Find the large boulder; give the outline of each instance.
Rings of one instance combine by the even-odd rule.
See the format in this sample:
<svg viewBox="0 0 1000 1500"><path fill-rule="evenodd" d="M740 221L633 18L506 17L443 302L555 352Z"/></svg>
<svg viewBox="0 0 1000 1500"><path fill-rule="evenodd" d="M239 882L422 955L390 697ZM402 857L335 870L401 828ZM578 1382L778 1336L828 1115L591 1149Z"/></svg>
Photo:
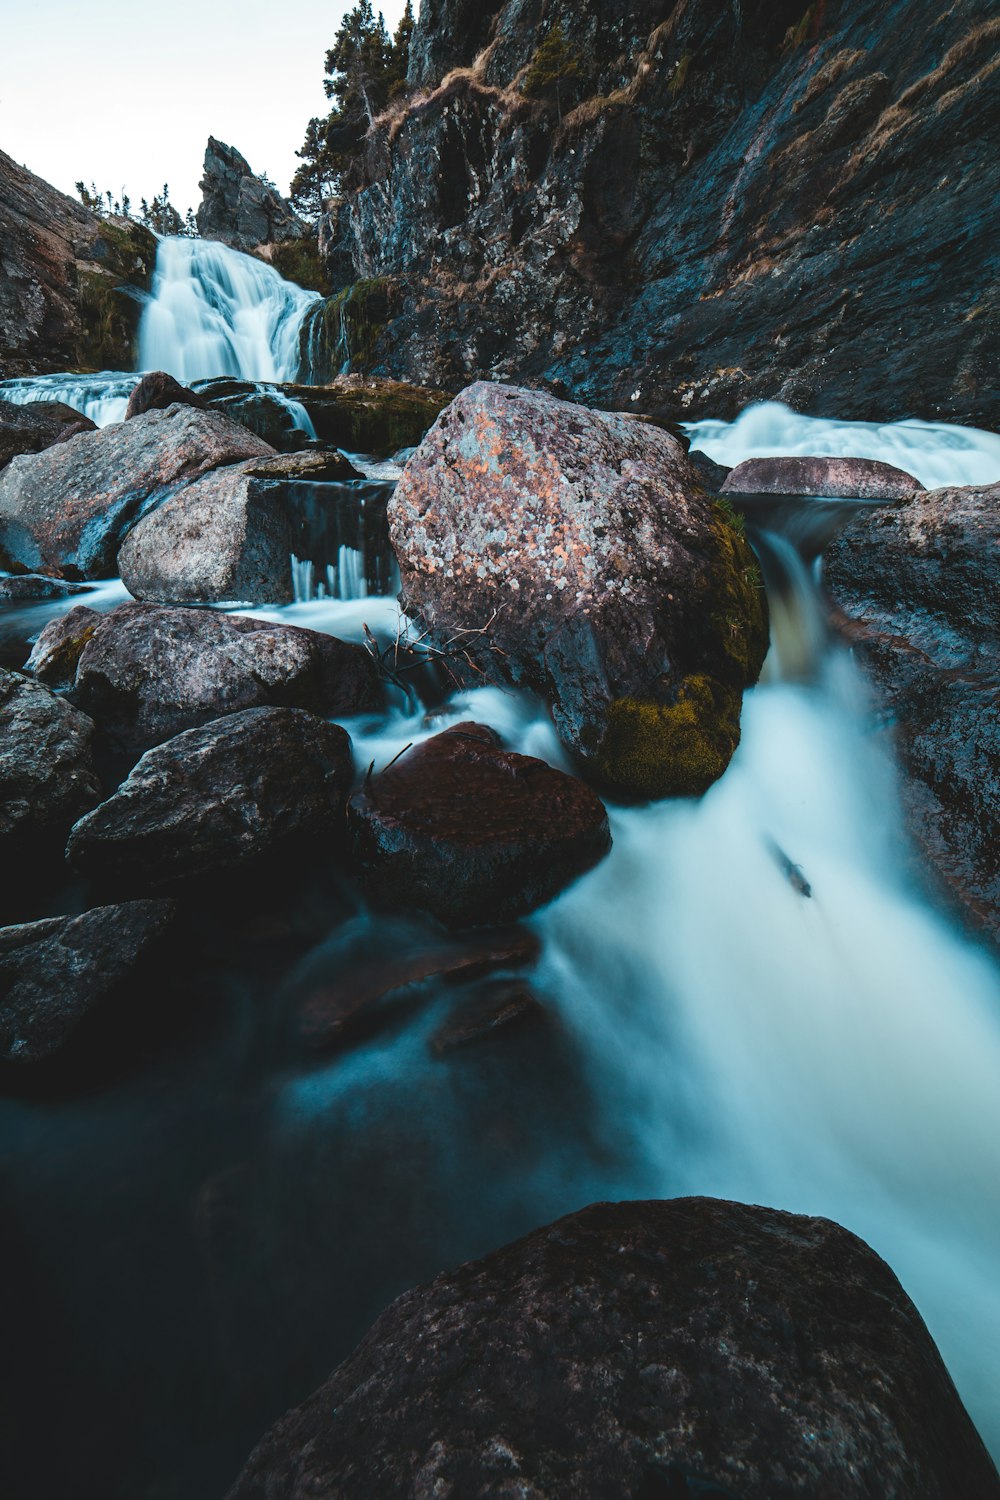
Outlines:
<svg viewBox="0 0 1000 1500"><path fill-rule="evenodd" d="M0 667L0 845L9 878L13 880L18 860L62 837L77 818L99 800L101 794L93 757L94 724L86 715L39 683Z"/></svg>
<svg viewBox="0 0 1000 1500"><path fill-rule="evenodd" d="M0 398L0 469L4 468L12 458L25 454L39 452L79 432L94 430L95 424L73 408L57 402L33 402L21 404Z"/></svg>
<svg viewBox="0 0 1000 1500"><path fill-rule="evenodd" d="M89 878L128 889L165 889L191 878L222 873L251 864L294 841L327 839L340 829L353 770L350 739L344 730L298 708L255 708L232 714L181 734L147 752L113 796L75 824L66 849L70 864Z"/></svg>
<svg viewBox="0 0 1000 1500"><path fill-rule="evenodd" d="M18 565L55 576L97 578L112 575L120 542L135 521L171 489L220 466L274 454L270 445L220 414L176 405L164 411L151 411L129 421L77 436L39 454L14 459L0 475L0 545Z"/></svg>
<svg viewBox="0 0 1000 1500"><path fill-rule="evenodd" d="M904 504L861 512L827 550L823 580L848 619L841 624L875 682L894 719L897 745L906 774L903 784L904 805L912 833L944 887L952 892L973 925L1000 941L1000 875L996 855L1000 837L1000 484L918 492Z"/></svg>
<svg viewBox="0 0 1000 1500"><path fill-rule="evenodd" d="M348 825L353 850L368 889L383 905L426 912L450 926L492 926L515 919L546 902L605 855L612 844L607 816L599 799L585 784L531 757L506 752L491 729L464 722L407 751L377 775L370 775L348 803Z"/></svg>
<svg viewBox="0 0 1000 1500"><path fill-rule="evenodd" d="M235 149L210 136L204 159L204 174L200 184L203 197L196 215L199 233L204 239L216 240L243 252L253 252L263 246L290 240L300 240L308 236L308 229L274 187L255 175L244 157Z"/></svg>
<svg viewBox="0 0 1000 1500"><path fill-rule="evenodd" d="M217 469L185 486L137 523L127 537L117 556L118 572L129 591L138 599L178 604L219 602L284 603L293 600L288 513L276 484L261 483L251 472L255 459Z"/></svg>
<svg viewBox="0 0 1000 1500"><path fill-rule="evenodd" d="M925 487L913 476L894 466L880 461L848 457L806 457L789 456L753 458L743 461L730 471L720 489L723 494L784 494L824 497L847 497L872 501L904 499Z"/></svg>
<svg viewBox="0 0 1000 1500"><path fill-rule="evenodd" d="M390 530L401 569L405 606L441 646L450 641L453 667L461 676L467 663L489 680L508 680L534 688L550 702L559 735L602 784L616 794L646 797L700 793L724 771L738 741L742 689L756 680L768 645L766 603L753 553L725 510L705 495L677 440L657 427L622 415L588 410L536 392L480 382L463 392L441 416L408 463L389 507Z"/></svg>
<svg viewBox="0 0 1000 1500"><path fill-rule="evenodd" d="M304 708L328 716L346 716L378 705L380 687L373 659L363 648L311 630L207 610L128 603L102 616L83 646L74 678L74 697L114 743L131 750L145 750L181 732L246 708L267 706Z"/></svg>
<svg viewBox="0 0 1000 1500"><path fill-rule="evenodd" d="M95 908L79 916L56 917L0 929L0 1060L19 1066L48 1061L68 1044L86 1019L132 974L140 960L168 930L176 911L170 900L142 900Z"/></svg>
<svg viewBox="0 0 1000 1500"><path fill-rule="evenodd" d="M890 1500L997 1500L997 1472L966 1413L926 1327L889 1267L860 1240L832 1222L711 1199L691 1199L594 1205L402 1296L380 1317L362 1343L309 1400L279 1421L254 1452L228 1500L357 1500L370 1496L522 1496L537 1500L655 1500L687 1496L774 1500L806 1496Z"/></svg>

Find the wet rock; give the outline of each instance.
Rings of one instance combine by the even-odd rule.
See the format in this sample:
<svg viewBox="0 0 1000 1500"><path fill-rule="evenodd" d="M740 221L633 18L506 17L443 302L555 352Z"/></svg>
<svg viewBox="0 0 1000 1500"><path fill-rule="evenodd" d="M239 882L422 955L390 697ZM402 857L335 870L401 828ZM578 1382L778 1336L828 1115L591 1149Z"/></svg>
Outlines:
<svg viewBox="0 0 1000 1500"><path fill-rule="evenodd" d="M44 851L52 841L60 839L79 816L98 801L101 794L93 757L94 724L87 716L37 682L0 667L0 845L7 863L8 877L13 877L16 859Z"/></svg>
<svg viewBox="0 0 1000 1500"><path fill-rule="evenodd" d="M894 724L896 746L906 772L902 795L910 829L938 879L973 924L1000 943L1000 877L996 857L1000 833L1000 484L920 492L901 505L861 512L826 551L823 580L847 618L841 626L873 680Z"/></svg>
<svg viewBox="0 0 1000 1500"><path fill-rule="evenodd" d="M253 1453L228 1500L343 1500L364 1495L524 1495L536 1500L602 1500L606 1497L729 1495L745 1500L790 1500L794 1496L945 1500L957 1495L993 1500L1000 1491L996 1471L964 1410L927 1328L889 1267L860 1240L832 1222L717 1200L595 1204L400 1297L376 1322L364 1340L310 1399L278 1421Z"/></svg>
<svg viewBox="0 0 1000 1500"><path fill-rule="evenodd" d="M0 575L0 601L13 602L24 602L60 599L89 592L88 587L36 574L27 573L15 575Z"/></svg>
<svg viewBox="0 0 1000 1500"><path fill-rule="evenodd" d="M176 913L170 900L142 900L95 908L79 916L52 918L0 929L0 1060L20 1067L47 1061L66 1047L83 1022L129 977L140 961L166 933Z"/></svg>
<svg viewBox="0 0 1000 1500"><path fill-rule="evenodd" d="M311 450L280 455L247 465L247 472L258 478L270 481L320 483L341 482L364 478L344 454L338 451L321 451Z"/></svg>
<svg viewBox="0 0 1000 1500"><path fill-rule="evenodd" d="M788 494L827 497L847 497L868 500L903 500L924 487L916 478L892 465L878 461L857 458L805 457L768 457L747 459L731 470L722 488L723 494Z"/></svg>
<svg viewBox="0 0 1000 1500"><path fill-rule="evenodd" d="M542 1019L544 1012L530 986L520 979L496 979L480 985L473 997L467 997L430 1039L430 1048L433 1054L440 1057L456 1049L481 1041L502 1031Z"/></svg>
<svg viewBox="0 0 1000 1500"><path fill-rule="evenodd" d="M507 680L533 688L549 701L560 737L613 794L646 797L700 793L723 772L738 742L741 691L757 678L767 646L766 605L753 553L724 510L707 496L675 439L655 426L511 387L478 383L456 398L409 461L389 507L390 531L401 569L405 604L439 644L458 641L449 662L461 680L470 679L468 661L491 682Z"/></svg>
<svg viewBox="0 0 1000 1500"><path fill-rule="evenodd" d="M163 371L151 371L143 375L131 393L126 409L124 420L129 420L150 410L164 410L175 404L186 405L205 410L207 403L200 395L177 381L174 377Z"/></svg>
<svg viewBox="0 0 1000 1500"><path fill-rule="evenodd" d="M33 402L22 405L0 398L0 469L4 468L12 458L24 454L40 452L78 431L93 430L95 424L70 407L61 403Z"/></svg>
<svg viewBox="0 0 1000 1500"><path fill-rule="evenodd" d="M483 725L460 724L403 753L390 767L370 777L348 803L348 826L353 850L367 888L379 902L395 908L422 911L453 927L493 925L516 918L547 902L607 854L611 841L606 813L599 799L585 784L535 759L502 750L498 737Z"/></svg>
<svg viewBox="0 0 1000 1500"><path fill-rule="evenodd" d="M197 213L198 232L204 238L221 242L245 253L255 251L262 246L289 240L299 240L308 236L307 228L277 191L254 174L246 160L238 151L210 136L206 149L201 187L203 197Z"/></svg>
<svg viewBox="0 0 1000 1500"><path fill-rule="evenodd" d="M33 645L26 666L38 680L54 688L67 688L74 683L80 655L103 617L101 613L85 605L79 605L50 621L44 628Z"/></svg>
<svg viewBox="0 0 1000 1500"><path fill-rule="evenodd" d="M125 423L82 434L41 453L15 459L0 474L0 544L17 563L35 571L72 578L98 578L113 575L119 543L135 521L173 489L225 464L272 455L269 445L217 413L176 406L166 411L150 411Z"/></svg>
<svg viewBox="0 0 1000 1500"><path fill-rule="evenodd" d="M219 412L261 438L274 450L280 453L294 453L308 448L312 439L301 423L301 415L292 403L299 399L288 394L295 388L287 385L261 387L260 383L229 377L218 377L213 379L197 382L197 390L212 410Z"/></svg>
<svg viewBox="0 0 1000 1500"><path fill-rule="evenodd" d="M176 492L134 526L118 554L118 570L126 586L135 598L167 603L245 602L255 604L292 602L289 521L277 487L256 481L246 463L216 469Z"/></svg>
<svg viewBox="0 0 1000 1500"><path fill-rule="evenodd" d="M74 697L113 742L130 749L145 750L181 732L246 708L268 706L303 708L327 716L346 716L378 705L380 693L375 665L365 649L317 632L248 617L187 608L129 602L101 616L78 660Z"/></svg>
<svg viewBox="0 0 1000 1500"><path fill-rule="evenodd" d="M192 878L218 874L250 865L292 843L321 842L339 832L353 772L350 739L344 730L298 708L255 708L232 714L180 734L146 753L114 795L74 825L67 847L69 864L89 878L126 889L164 890Z"/></svg>
<svg viewBox="0 0 1000 1500"><path fill-rule="evenodd" d="M295 987L302 992L296 1003L295 1031L298 1042L312 1052L325 1052L344 1043L424 982L437 979L449 984L466 984L492 972L534 964L541 950L537 937L527 928L504 928L447 939L395 922L387 929L342 932L306 963Z"/></svg>

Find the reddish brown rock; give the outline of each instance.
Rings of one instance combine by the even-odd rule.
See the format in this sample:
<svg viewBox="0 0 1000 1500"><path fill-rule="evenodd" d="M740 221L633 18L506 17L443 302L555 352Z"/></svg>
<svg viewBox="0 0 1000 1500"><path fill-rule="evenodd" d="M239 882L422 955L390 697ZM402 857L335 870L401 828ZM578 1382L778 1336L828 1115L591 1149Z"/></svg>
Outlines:
<svg viewBox="0 0 1000 1500"><path fill-rule="evenodd" d="M473 995L467 997L435 1032L430 1041L430 1050L435 1056L442 1057L454 1050L483 1040L496 1034L543 1018L544 1012L529 984L518 978L497 978L477 986Z"/></svg>
<svg viewBox="0 0 1000 1500"><path fill-rule="evenodd" d="M206 409L207 403L204 398L181 383L164 371L151 371L143 375L130 395L124 417L127 421L150 410L166 409L175 404L187 405L199 409Z"/></svg>
<svg viewBox="0 0 1000 1500"><path fill-rule="evenodd" d="M604 856L612 843L606 813L598 797L583 783L537 760L502 750L497 735L480 725L466 722L410 749L379 775L370 776L348 804L348 825L353 848L367 886L379 903L428 913L450 926L490 926L516 918L547 902Z"/></svg>
<svg viewBox="0 0 1000 1500"><path fill-rule="evenodd" d="M739 464L731 470L721 489L722 494L786 494L888 501L905 499L924 487L915 477L887 463L852 457L793 457L752 458Z"/></svg>
<svg viewBox="0 0 1000 1500"><path fill-rule="evenodd" d="M858 1238L832 1222L703 1197L670 1201L595 1204L402 1296L379 1318L361 1344L309 1400L282 1418L256 1448L228 1500L359 1500L363 1497L523 1497L538 1500L663 1500L673 1496L749 1500L915 1500L998 1500L1000 1482L924 1324L890 1268Z"/></svg>
<svg viewBox="0 0 1000 1500"><path fill-rule="evenodd" d="M268 706L304 708L327 716L346 716L377 705L381 695L374 661L363 648L314 631L214 611L129 602L102 616L83 648L76 670L74 696L115 745L142 751L181 732L245 708Z"/></svg>
<svg viewBox="0 0 1000 1500"><path fill-rule="evenodd" d="M34 571L73 578L99 578L113 575L120 541L137 519L171 489L223 465L274 454L264 441L218 413L177 406L165 411L150 411L132 421L81 434L40 453L15 459L0 474L0 546L20 565Z"/></svg>
<svg viewBox="0 0 1000 1500"><path fill-rule="evenodd" d="M531 686L549 701L560 736L610 791L622 795L655 796L703 791L725 768L739 738L740 693L758 674L767 646L766 606L754 558L742 535L705 491L675 438L655 426L618 414L587 410L543 394L500 385L477 384L464 391L441 416L408 463L389 507L390 529L400 565L406 606L450 652L454 672L470 677L469 662L489 679Z"/></svg>

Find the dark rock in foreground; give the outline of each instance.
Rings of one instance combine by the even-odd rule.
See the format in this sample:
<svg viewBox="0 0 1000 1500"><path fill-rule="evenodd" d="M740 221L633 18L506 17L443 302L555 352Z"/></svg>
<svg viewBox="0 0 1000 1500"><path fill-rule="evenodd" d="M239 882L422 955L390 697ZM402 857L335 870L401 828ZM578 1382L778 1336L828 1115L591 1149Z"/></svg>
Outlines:
<svg viewBox="0 0 1000 1500"><path fill-rule="evenodd" d="M177 405L165 411L150 411L130 421L79 435L41 453L15 459L0 474L0 545L16 563L34 571L73 578L112 577L120 541L138 518L172 488L223 465L272 455L273 449L251 433L217 413Z"/></svg>
<svg viewBox="0 0 1000 1500"><path fill-rule="evenodd" d="M723 494L784 494L829 497L845 497L869 500L903 500L924 487L916 478L892 465L880 461L856 458L800 457L754 458L744 461L731 470L722 487Z"/></svg>
<svg viewBox="0 0 1000 1500"><path fill-rule="evenodd" d="M380 695L376 667L363 648L311 630L207 610L129 602L101 616L84 646L76 670L74 698L113 741L126 748L144 750L178 733L245 708L266 706L303 708L328 716L347 716L378 705Z"/></svg>
<svg viewBox="0 0 1000 1500"><path fill-rule="evenodd" d="M429 628L437 645L452 641L451 664L459 679L474 680L469 661L490 680L530 686L550 703L559 735L613 794L646 797L702 793L725 769L738 741L742 689L756 680L768 645L766 604L753 554L722 508L708 497L675 438L657 427L625 416L587 410L540 393L480 382L462 393L440 418L407 465L389 507L390 530L401 569L405 607Z"/></svg>
<svg viewBox="0 0 1000 1500"><path fill-rule="evenodd" d="M366 885L379 902L398 909L422 911L451 926L491 926L521 916L548 901L607 854L611 841L607 817L599 798L583 783L536 759L504 751L492 730L465 722L405 752L389 768L369 778L348 804L348 822L352 845Z"/></svg>
<svg viewBox="0 0 1000 1500"><path fill-rule="evenodd" d="M94 724L87 716L37 682L0 668L0 847L6 866L5 880L16 880L17 859L41 850L40 846L63 836L72 823L101 796L93 759Z"/></svg>
<svg viewBox="0 0 1000 1500"><path fill-rule="evenodd" d="M118 572L132 595L138 599L177 604L224 602L284 604L293 601L288 513L276 486L256 482L245 463L216 469L174 493L132 529L118 554Z"/></svg>
<svg viewBox="0 0 1000 1500"><path fill-rule="evenodd" d="M79 412L61 403L36 402L19 404L0 398L0 469L4 468L12 458L25 454L39 452L78 432L94 429L95 424Z"/></svg>
<svg viewBox="0 0 1000 1500"><path fill-rule="evenodd" d="M0 1060L20 1066L46 1061L65 1047L81 1024L131 972L148 949L164 934L174 917L174 904L167 900L149 900L95 908L79 916L53 918L0 929Z"/></svg>
<svg viewBox="0 0 1000 1500"><path fill-rule="evenodd" d="M279 1421L254 1452L228 1500L364 1500L376 1496L529 1497L533 1500L642 1500L651 1497L721 1495L760 1500L826 1496L840 1500L997 1500L1000 1482L921 1319L892 1272L862 1241L831 1222L716 1200L596 1204L401 1297L380 1317L359 1347L308 1401Z"/></svg>
<svg viewBox="0 0 1000 1500"><path fill-rule="evenodd" d="M204 410L207 404L203 397L182 384L165 371L150 371L143 375L134 388L127 403L124 420L128 421L150 410L164 410L173 405L187 405Z"/></svg>
<svg viewBox="0 0 1000 1500"><path fill-rule="evenodd" d="M189 730L147 752L115 794L74 826L67 847L67 859L81 873L100 882L130 889L163 890L187 879L243 868L295 841L321 842L341 832L345 800L354 773L349 738L344 730L298 708L256 708L225 716L201 728Z"/></svg>
<svg viewBox="0 0 1000 1500"><path fill-rule="evenodd" d="M903 799L910 829L939 877L975 925L1000 942L1000 694L1000 484L919 492L905 504L860 514L827 551L823 578L837 603L851 618L843 626L893 715L897 745L904 768Z"/></svg>

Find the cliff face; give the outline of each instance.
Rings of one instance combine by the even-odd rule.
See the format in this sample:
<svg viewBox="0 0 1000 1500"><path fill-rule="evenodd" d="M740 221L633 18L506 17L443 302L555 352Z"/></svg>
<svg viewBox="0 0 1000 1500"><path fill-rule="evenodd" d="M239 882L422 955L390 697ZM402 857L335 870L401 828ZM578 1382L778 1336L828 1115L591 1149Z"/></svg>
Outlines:
<svg viewBox="0 0 1000 1500"><path fill-rule="evenodd" d="M0 152L0 378L72 369L132 369L142 296L150 287L157 245L151 232L125 219L102 220Z"/></svg>
<svg viewBox="0 0 1000 1500"><path fill-rule="evenodd" d="M307 231L288 204L275 189L256 176L241 153L210 136L204 158L204 174L200 184L203 197L196 216L199 234L204 238L215 240L246 253L259 251L262 246L303 239Z"/></svg>
<svg viewBox="0 0 1000 1500"><path fill-rule="evenodd" d="M676 1L514 0L470 9L465 0L425 0L412 49L411 81L418 89L402 112L377 123L328 243L332 264L351 263L361 285L347 302L373 304L356 364L369 370L456 389L481 376L540 384L590 403L667 415L731 415L751 399L780 398L800 409L848 417L893 418L910 414L990 425L1000 421L999 242L988 209L995 184L993 126L1000 113L1000 23L991 0L944 8L934 0L823 0Z"/></svg>

